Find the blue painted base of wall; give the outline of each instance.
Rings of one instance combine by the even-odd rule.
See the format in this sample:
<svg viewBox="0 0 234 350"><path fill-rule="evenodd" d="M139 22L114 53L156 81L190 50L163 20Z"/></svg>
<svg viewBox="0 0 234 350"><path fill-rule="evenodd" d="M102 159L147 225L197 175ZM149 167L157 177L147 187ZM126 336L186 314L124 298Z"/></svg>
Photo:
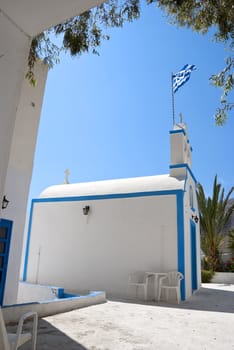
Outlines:
<svg viewBox="0 0 234 350"><path fill-rule="evenodd" d="M60 296L61 297L51 300L36 302L8 305L3 306L2 310L6 324L13 322L18 322L21 315L29 311L36 311L39 317L44 317L60 313L66 312L83 307L97 304L106 302L106 297L105 292L101 291L92 291L86 295L78 295L65 293L61 287Z"/></svg>

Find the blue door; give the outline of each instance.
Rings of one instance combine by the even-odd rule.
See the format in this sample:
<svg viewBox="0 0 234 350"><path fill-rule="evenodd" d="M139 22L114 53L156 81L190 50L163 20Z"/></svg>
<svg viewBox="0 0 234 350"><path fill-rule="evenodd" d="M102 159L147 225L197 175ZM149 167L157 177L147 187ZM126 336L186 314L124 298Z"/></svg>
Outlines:
<svg viewBox="0 0 234 350"><path fill-rule="evenodd" d="M193 293L196 289L197 291L197 256L196 237L196 226L194 222L190 221L190 233L191 251L191 277L192 287L192 291Z"/></svg>
<svg viewBox="0 0 234 350"><path fill-rule="evenodd" d="M5 285L7 271L8 259L9 255L10 243L12 228L12 221L7 220L3 219L0 219L0 305L2 305L3 301Z"/></svg>

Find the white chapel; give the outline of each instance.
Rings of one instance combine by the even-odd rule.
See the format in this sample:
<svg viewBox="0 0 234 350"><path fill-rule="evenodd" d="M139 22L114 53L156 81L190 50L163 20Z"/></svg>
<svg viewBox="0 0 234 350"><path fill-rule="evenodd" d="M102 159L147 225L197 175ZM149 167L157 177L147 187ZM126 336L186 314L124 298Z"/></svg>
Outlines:
<svg viewBox="0 0 234 350"><path fill-rule="evenodd" d="M44 190L38 198L32 200L24 265L23 281L33 283L57 285L74 292L101 290L105 291L107 296L127 298L126 289L129 274L134 271L152 271L167 272L171 270L179 270L184 276L181 285L181 298L186 301L200 286L200 235L198 205L196 195L196 180L192 170L191 147L186 123L175 124L170 133L170 150L171 156L169 168L169 174L152 176L81 183L66 184L52 186Z"/></svg>

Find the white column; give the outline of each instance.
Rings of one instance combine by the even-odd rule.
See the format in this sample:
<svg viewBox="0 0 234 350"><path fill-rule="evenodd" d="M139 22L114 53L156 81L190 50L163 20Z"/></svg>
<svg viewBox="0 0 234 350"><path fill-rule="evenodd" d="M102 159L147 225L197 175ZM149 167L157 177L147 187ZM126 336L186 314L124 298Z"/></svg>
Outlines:
<svg viewBox="0 0 234 350"><path fill-rule="evenodd" d="M8 265L7 276L5 288L4 304L9 304L16 303L22 250L24 230L27 202L33 167L33 162L35 150L40 117L43 98L47 74L47 66L40 62L37 62L35 73L37 79L37 83L36 87L30 86L28 81L24 78L19 104L17 110L15 126L10 151L9 164L8 166L4 192L10 202L5 210L2 211L2 217L13 221L13 227Z"/></svg>
<svg viewBox="0 0 234 350"><path fill-rule="evenodd" d="M7 171L11 145L19 99L27 63L27 58L30 46L30 37L21 30L5 15L0 11L0 93L0 169L0 204L1 204L4 193L5 180ZM0 217L1 215L1 205L0 206Z"/></svg>

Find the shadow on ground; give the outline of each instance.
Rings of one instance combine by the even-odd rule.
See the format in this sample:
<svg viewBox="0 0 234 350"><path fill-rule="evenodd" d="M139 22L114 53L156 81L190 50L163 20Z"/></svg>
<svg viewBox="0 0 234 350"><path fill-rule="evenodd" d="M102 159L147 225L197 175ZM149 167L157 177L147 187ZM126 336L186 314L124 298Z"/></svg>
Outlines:
<svg viewBox="0 0 234 350"><path fill-rule="evenodd" d="M206 288L208 287L201 287L199 291L192 296L189 300L182 303L180 308L186 308L198 310L233 313L234 311L234 291Z"/></svg>
<svg viewBox="0 0 234 350"><path fill-rule="evenodd" d="M59 349L72 350L89 350L81 344L75 341L67 335L57 328L45 320L43 319L39 319L38 326L37 349L38 350L55 350ZM20 350L31 350L31 342L29 342L20 347ZM16 326L8 326L7 328L8 332L16 332ZM28 322L24 328L26 332L28 328L31 329L31 322Z"/></svg>
<svg viewBox="0 0 234 350"><path fill-rule="evenodd" d="M234 313L234 290L227 290L211 288L203 286L191 297L186 301L180 303L179 305L175 303L170 303L161 301L159 302L144 302L136 299L132 300L118 300L123 302L157 306L170 308L189 309L193 310L208 311L219 312ZM223 285L224 288L229 286L227 285Z"/></svg>
<svg viewBox="0 0 234 350"><path fill-rule="evenodd" d="M160 349L165 350L177 348L181 350L205 349L209 350L228 349L234 349L232 323L234 308L234 285L226 285L212 286L204 285L188 300L180 304L147 302L143 302L135 300L113 300L101 305L96 305L39 320L37 350L138 350L153 350ZM21 350L31 350L31 344L27 343ZM16 327L8 327L8 331L15 331ZM171 322L176 326L171 329ZM27 329L32 325L28 322ZM216 312L220 313L217 318ZM205 342L206 348L202 347ZM197 310L205 313L196 312Z"/></svg>

